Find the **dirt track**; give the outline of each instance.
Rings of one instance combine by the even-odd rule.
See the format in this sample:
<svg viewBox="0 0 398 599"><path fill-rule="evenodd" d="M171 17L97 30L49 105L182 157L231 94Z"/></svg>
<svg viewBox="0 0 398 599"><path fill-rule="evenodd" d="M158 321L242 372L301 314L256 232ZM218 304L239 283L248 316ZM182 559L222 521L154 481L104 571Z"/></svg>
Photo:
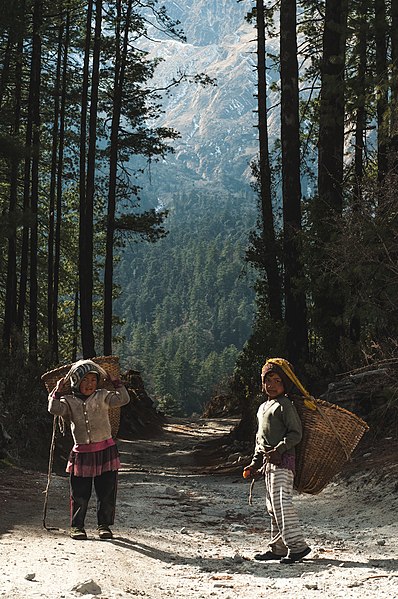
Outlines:
<svg viewBox="0 0 398 599"><path fill-rule="evenodd" d="M332 598L398 598L398 495L396 483L397 463L391 463L376 471L354 470L345 482L331 484L318 497L298 496L296 500L307 539L314 551L301 563L285 567L278 563L257 563L252 558L257 551L266 549L268 522L264 509L261 482L255 486L253 507L248 505L248 485L240 476L238 466L233 474L219 474L215 465L224 448L206 452L197 445L227 433L234 421L220 420L191 422L179 420L166 426L165 434L155 440L119 441L123 465L120 477L115 537L112 541L98 541L95 535L95 507L92 499L86 528L89 536L87 541L72 541L68 536L68 479L62 476L53 476L50 489L47 517L48 532L42 525L43 491L46 485L46 476L35 473L0 469L1 488L0 555L0 597L19 599L42 597L52 599L92 598L111 599L139 596L154 599L176 596L183 598L259 599L327 597ZM88 581L94 581L85 588L86 594L71 589ZM204 467L210 457L214 463L211 469Z"/></svg>

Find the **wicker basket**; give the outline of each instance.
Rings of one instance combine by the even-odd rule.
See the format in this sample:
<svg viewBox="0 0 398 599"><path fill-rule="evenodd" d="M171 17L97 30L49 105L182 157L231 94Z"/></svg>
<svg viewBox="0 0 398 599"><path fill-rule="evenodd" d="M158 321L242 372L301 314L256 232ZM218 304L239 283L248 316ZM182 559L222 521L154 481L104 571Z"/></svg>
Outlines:
<svg viewBox="0 0 398 599"><path fill-rule="evenodd" d="M322 400L311 398L312 408L305 402L306 398L297 396L293 398L303 425L303 437L296 449L296 471L294 484L297 491L312 494L318 494L325 487L342 468L348 460L365 432L369 429L368 425L360 418L351 412L338 406Z"/></svg>
<svg viewBox="0 0 398 599"><path fill-rule="evenodd" d="M49 393L53 390L58 380L66 376L72 367L72 364L68 364L47 372L41 376L46 388ZM107 372L111 374L115 377L120 378L120 373L119 356L102 356L100 357L91 358L91 360ZM119 407L109 409L109 417L111 425L112 436L116 438L120 425L120 416L121 414L120 407ZM98 385L99 388L104 388L110 390L114 390L113 384L107 379L101 376ZM65 394L71 393L70 379L68 378L65 382L63 392Z"/></svg>

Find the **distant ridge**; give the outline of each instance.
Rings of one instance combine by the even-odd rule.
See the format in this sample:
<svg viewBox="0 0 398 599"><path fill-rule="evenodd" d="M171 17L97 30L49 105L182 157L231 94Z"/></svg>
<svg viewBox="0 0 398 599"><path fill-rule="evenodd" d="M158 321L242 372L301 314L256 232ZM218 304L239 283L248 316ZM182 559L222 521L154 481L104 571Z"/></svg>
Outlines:
<svg viewBox="0 0 398 599"><path fill-rule="evenodd" d="M153 169L153 184L162 195L162 184L156 181L168 181L168 190L208 186L234 192L248 187L250 180L250 162L256 155L258 148L256 121L256 79L254 70L255 62L255 33L253 26L244 21L248 6L233 0L182 0L166 4L168 12L172 18L180 20L187 39L186 43L169 39L162 39L161 43L149 43L147 47L151 55L161 57L165 60L157 68L155 82L157 87L163 87L180 72L192 74L203 72L217 80L217 86L204 88L198 85L183 83L164 99L163 106L165 113L160 120L160 124L178 129L182 137L173 143L175 153Z"/></svg>

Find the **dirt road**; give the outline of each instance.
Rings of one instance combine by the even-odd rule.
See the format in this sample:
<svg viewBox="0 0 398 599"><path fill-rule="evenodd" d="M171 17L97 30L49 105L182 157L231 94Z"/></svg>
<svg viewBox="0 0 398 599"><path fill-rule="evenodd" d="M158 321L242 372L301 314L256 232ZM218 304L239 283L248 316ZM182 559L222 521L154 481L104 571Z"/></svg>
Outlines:
<svg viewBox="0 0 398 599"><path fill-rule="evenodd" d="M300 495L296 499L304 530L313 552L301 563L288 566L276 562L259 563L252 560L255 552L267 549L268 521L264 511L263 490L261 482L255 485L253 506L248 505L248 484L240 476L238 466L233 474L221 474L213 464L214 474L205 468L206 456L199 444L224 435L234 423L229 420L199 420L192 422L179 420L166 426L164 435L156 439L119 442L123 465L120 475L115 537L112 541L99 541L95 534L95 507L92 499L86 528L89 536L88 541L73 541L68 536L68 478L52 475L46 523L52 530L45 530L42 525L43 492L47 477L36 473L0 468L0 597L11 599L39 598L60 599L92 598L105 599L140 597L159 599L177 596L182 599L199 598L235 599L318 598L398 598L398 510L397 463L388 464L381 470L356 470L345 482L333 483L317 497ZM210 450L207 455L215 464L226 448L219 447L214 455ZM235 454L229 461L240 460Z"/></svg>

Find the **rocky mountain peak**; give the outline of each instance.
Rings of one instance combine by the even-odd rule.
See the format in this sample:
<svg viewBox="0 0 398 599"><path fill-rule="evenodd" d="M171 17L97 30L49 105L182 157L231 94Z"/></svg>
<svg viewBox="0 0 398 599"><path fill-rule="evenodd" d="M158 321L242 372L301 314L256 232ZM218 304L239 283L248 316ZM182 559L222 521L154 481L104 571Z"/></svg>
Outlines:
<svg viewBox="0 0 398 599"><path fill-rule="evenodd" d="M234 191L248 185L250 178L250 162L258 150L256 121L255 32L253 26L245 21L246 12L250 7L249 3L239 3L235 0L179 0L166 4L169 16L179 20L187 39L186 43L173 39L163 38L160 43L151 42L148 48L151 55L164 58L157 70L155 83L159 87L163 87L181 72L190 75L204 73L216 80L216 86L203 87L196 84L182 83L166 96L163 103L164 113L159 121L161 125L172 127L180 132L181 137L173 143L175 153L167 157L166 161L158 167L162 181L166 178L171 186L181 189L181 184L200 186L209 183L214 187Z"/></svg>

